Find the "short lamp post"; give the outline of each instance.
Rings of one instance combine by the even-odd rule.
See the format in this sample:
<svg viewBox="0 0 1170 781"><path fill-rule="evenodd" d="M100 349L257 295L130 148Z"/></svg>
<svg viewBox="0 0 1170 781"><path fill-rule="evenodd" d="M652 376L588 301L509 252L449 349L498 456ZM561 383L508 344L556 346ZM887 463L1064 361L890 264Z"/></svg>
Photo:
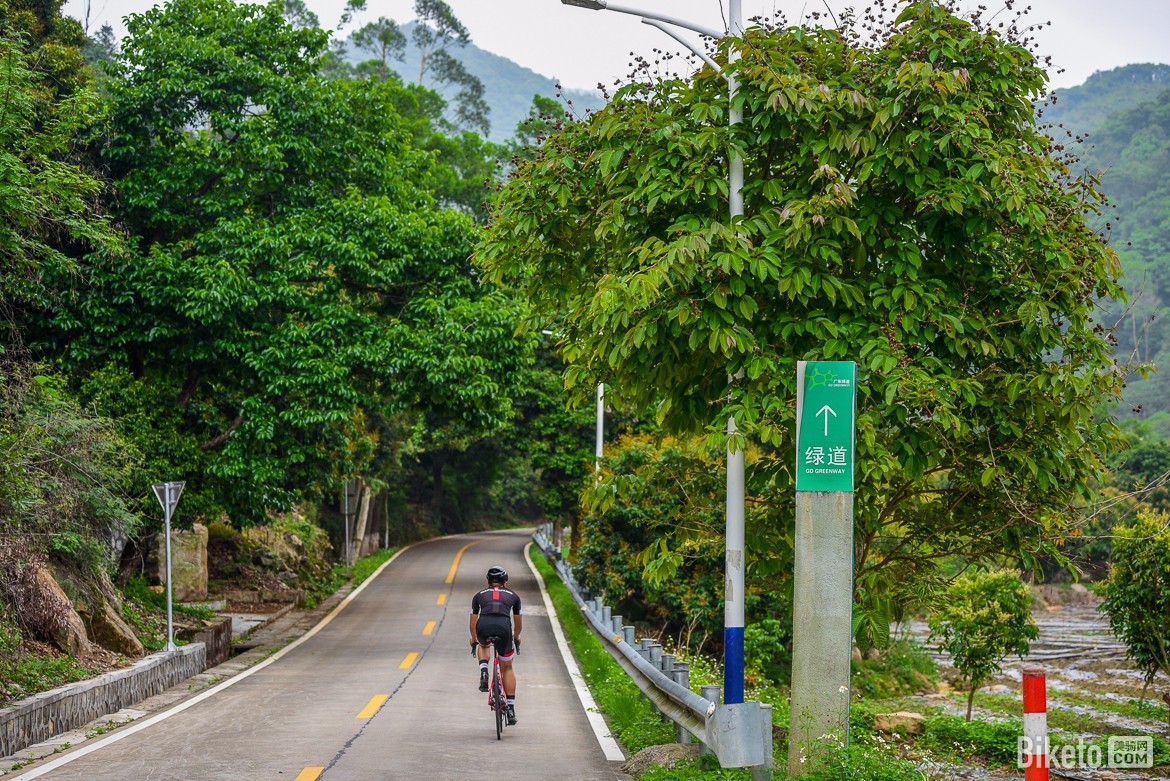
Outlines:
<svg viewBox="0 0 1170 781"><path fill-rule="evenodd" d="M726 551L724 693L724 704L744 703L744 625L745 467L744 449L735 447L736 424L732 416L727 422L728 441L726 493ZM608 10L640 17L642 22L659 29L686 47L716 71L720 70L719 65L703 51L678 35L672 27L682 28L716 40L729 36L738 37L743 35L742 0L729 0L727 31L721 31L705 27L667 15L633 8L606 0L560 0L563 4L593 10ZM742 154L733 149L729 162L729 211L731 223L735 224L744 215L743 190L744 171ZM737 82L734 75L725 74L729 89L729 125L734 126L742 123L742 110L736 106ZM739 53L733 48L729 54L731 61L738 59Z"/></svg>

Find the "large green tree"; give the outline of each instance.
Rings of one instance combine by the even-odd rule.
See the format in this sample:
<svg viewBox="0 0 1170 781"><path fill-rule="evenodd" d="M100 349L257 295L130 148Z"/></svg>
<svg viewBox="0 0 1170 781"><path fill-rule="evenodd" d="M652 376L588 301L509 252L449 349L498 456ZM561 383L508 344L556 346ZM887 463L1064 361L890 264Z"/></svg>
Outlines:
<svg viewBox="0 0 1170 781"><path fill-rule="evenodd" d="M84 40L52 4L28 4L0 1L0 87L4 96L0 103L0 320L22 321L27 308L55 295L45 279L70 274L78 254L115 243L116 238L96 199L102 187L80 150L100 131L104 110L91 83L93 78L82 61L79 45Z"/></svg>
<svg viewBox="0 0 1170 781"><path fill-rule="evenodd" d="M287 23L282 4L252 5L219 0L168 3L127 19L128 35L108 85L113 107L107 161L117 186L116 213L134 235L131 253L94 256L85 270L90 287L78 291L72 309L56 312L41 338L73 367L95 378L86 388L148 439L162 436L171 475L152 474L143 479L188 476L192 514L226 510L239 521L262 520L266 510L321 491L368 468L379 432L371 417L401 410L444 416L480 436L501 426L511 414L509 381L524 358L507 299L481 290L468 264L474 225L467 216L438 206L422 184L434 178L434 157L416 148L397 110L403 88L391 80L329 80L320 74L327 48L327 33Z"/></svg>
<svg viewBox="0 0 1170 781"><path fill-rule="evenodd" d="M519 161L477 253L489 279L524 290L535 326L565 334L568 384L582 401L601 380L619 402L653 410L671 430L706 430L717 440L729 416L764 449L751 479L766 500L788 508L775 523L791 524L796 360L854 360L859 367L856 557L859 597L888 620L900 597L937 578L936 559L957 553L975 557L1006 552L1028 560L1051 547L1117 439L1113 422L1096 418L1094 407L1117 396L1122 381L1102 330L1091 320L1096 300L1119 296L1116 257L1085 221L1100 201L1091 183L1075 177L1034 122L1032 102L1045 92L1046 74L1023 43L955 15L941 2L915 0L872 39L860 18L845 17L839 29L755 28L721 46L723 74L704 68L690 81L646 79L622 88L606 108L551 135L531 161ZM744 155L746 217L731 223L727 217L727 160L733 148ZM726 75L734 74L745 121L729 129ZM728 64L730 45L741 55Z"/></svg>

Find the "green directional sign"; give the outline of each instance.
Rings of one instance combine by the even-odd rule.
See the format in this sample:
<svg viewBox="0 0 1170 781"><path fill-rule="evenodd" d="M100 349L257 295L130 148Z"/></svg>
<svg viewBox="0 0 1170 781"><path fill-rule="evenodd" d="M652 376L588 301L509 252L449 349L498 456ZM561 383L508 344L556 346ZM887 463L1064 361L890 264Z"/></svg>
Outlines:
<svg viewBox="0 0 1170 781"><path fill-rule="evenodd" d="M856 381L856 365L852 362L800 362L797 367L797 424L796 491L854 491Z"/></svg>

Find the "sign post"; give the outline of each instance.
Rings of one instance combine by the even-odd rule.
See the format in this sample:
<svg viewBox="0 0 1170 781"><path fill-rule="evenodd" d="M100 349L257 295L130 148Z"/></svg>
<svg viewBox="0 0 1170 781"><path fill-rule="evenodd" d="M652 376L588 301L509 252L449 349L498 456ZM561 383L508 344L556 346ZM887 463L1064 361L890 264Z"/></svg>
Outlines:
<svg viewBox="0 0 1170 781"><path fill-rule="evenodd" d="M167 626L167 651L175 651L173 624L173 594L171 544L171 520L174 509L178 502L186 481L174 481L163 483L153 484L152 489L164 511L165 555L166 584Z"/></svg>
<svg viewBox="0 0 1170 781"><path fill-rule="evenodd" d="M856 365L851 362L801 362L797 366L796 512L794 586L794 623L789 754L789 775L796 776L820 770L835 745L847 746L852 642L853 541L853 500L855 461Z"/></svg>

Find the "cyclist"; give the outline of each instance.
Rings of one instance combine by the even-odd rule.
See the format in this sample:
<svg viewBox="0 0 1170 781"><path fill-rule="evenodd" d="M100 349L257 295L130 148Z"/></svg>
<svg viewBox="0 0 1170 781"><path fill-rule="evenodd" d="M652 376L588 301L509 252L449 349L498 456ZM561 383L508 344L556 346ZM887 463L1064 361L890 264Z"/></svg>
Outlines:
<svg viewBox="0 0 1170 781"><path fill-rule="evenodd" d="M521 600L517 594L506 587L508 580L508 573L500 567L492 566L486 574L487 586L473 597L470 618L471 645L476 646L480 670L479 687L482 692L488 691L489 638L495 637L495 648L500 665L506 699L507 723L511 726L516 725L515 702L516 680L513 668L513 659L519 646L522 627Z"/></svg>

